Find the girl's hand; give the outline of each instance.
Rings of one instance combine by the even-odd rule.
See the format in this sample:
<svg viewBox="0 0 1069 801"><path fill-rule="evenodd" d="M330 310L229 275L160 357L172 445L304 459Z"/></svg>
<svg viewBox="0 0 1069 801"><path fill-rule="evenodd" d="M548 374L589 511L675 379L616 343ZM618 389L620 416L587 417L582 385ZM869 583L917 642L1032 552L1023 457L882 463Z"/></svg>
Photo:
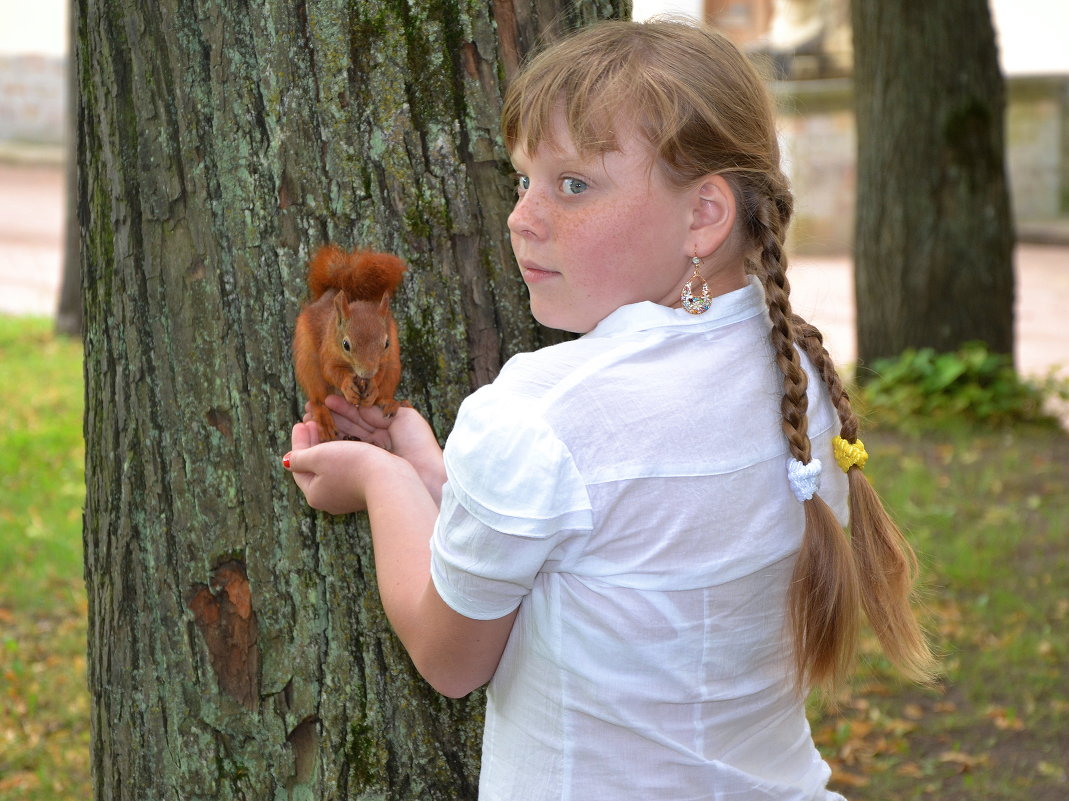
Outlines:
<svg viewBox="0 0 1069 801"><path fill-rule="evenodd" d="M325 405L331 410L335 425L340 436L353 438L376 445L390 451L394 450L388 430L391 420L385 417L378 406L359 407L350 403L341 396L332 394L325 399ZM304 422L312 421L309 407L306 403Z"/></svg>
<svg viewBox="0 0 1069 801"><path fill-rule="evenodd" d="M414 467L437 505L440 501L441 488L445 481L445 475L442 451L431 427L417 411L410 407L401 407L393 417L386 418L378 407L355 407L340 396L331 395L326 398L326 404L333 414L335 423L340 433L380 447L404 459ZM306 413L305 423L312 419ZM313 435L318 436L313 423Z"/></svg>
<svg viewBox="0 0 1069 801"><path fill-rule="evenodd" d="M337 515L360 511L367 508L367 485L371 479L383 477L397 458L382 448L362 442L340 441L319 443L318 428L314 422L300 422L293 427L291 438L292 449L283 459L283 464L291 473L298 487L304 494L310 506Z"/></svg>

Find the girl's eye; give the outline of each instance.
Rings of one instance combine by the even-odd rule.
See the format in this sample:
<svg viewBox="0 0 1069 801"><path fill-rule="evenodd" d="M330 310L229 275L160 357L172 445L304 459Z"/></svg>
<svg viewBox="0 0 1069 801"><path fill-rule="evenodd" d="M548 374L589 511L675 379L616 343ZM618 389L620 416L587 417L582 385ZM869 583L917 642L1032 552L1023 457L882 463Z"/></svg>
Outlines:
<svg viewBox="0 0 1069 801"><path fill-rule="evenodd" d="M561 188L563 193L569 195L577 195L583 192L587 189L587 184L583 181L579 179L569 177L562 180Z"/></svg>
<svg viewBox="0 0 1069 801"><path fill-rule="evenodd" d="M530 186L530 177L523 175L518 175L516 179L517 181L517 190L520 192L525 192Z"/></svg>

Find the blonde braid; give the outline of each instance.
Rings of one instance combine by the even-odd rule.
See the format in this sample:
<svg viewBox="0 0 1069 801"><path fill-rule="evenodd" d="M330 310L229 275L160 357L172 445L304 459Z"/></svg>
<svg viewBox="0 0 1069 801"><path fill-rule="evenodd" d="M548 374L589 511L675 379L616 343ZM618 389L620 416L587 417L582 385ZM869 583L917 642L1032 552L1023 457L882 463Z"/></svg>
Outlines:
<svg viewBox="0 0 1069 801"><path fill-rule="evenodd" d="M912 612L912 601L918 565L914 551L889 516L878 495L861 468L856 463L847 470L851 515L851 543L864 591L861 596L861 602L872 627L890 661L908 676L922 682L931 681L934 658L924 634ZM840 419L840 438L853 445L859 441L859 421L851 406L850 400L818 329L795 315L792 320L798 344L807 354L821 375Z"/></svg>
<svg viewBox="0 0 1069 801"><path fill-rule="evenodd" d="M824 346L823 334L817 328L794 313L792 320L796 343L807 355L821 376L840 422L840 436L849 442L855 443L859 434L859 421L853 410L849 397L830 355Z"/></svg>
<svg viewBox="0 0 1069 801"><path fill-rule="evenodd" d="M756 202L751 224L756 233L755 240L760 245L761 253L758 275L764 287L772 327L770 337L778 365L784 376L784 394L781 402L782 424L792 455L804 464L808 464L811 458L811 447L807 431L808 425L808 377L803 369L797 351L793 346L794 335L789 297L790 286L786 276L785 259L781 243L784 229L792 211L791 196L787 193L777 202Z"/></svg>
<svg viewBox="0 0 1069 801"><path fill-rule="evenodd" d="M788 595L788 606L795 643L794 653L799 692L803 692L813 685L832 690L847 676L853 664L859 627L860 587L855 560L840 523L824 500L817 493L804 502L805 528ZM782 174L777 173L767 192L747 188L739 192L750 234L760 249L759 261L753 266L764 287L771 324L770 337L784 381L784 395L781 403L782 425L793 457L806 465L813 459L808 430L807 376L795 345L798 318L791 311L783 239L792 210L791 197Z"/></svg>

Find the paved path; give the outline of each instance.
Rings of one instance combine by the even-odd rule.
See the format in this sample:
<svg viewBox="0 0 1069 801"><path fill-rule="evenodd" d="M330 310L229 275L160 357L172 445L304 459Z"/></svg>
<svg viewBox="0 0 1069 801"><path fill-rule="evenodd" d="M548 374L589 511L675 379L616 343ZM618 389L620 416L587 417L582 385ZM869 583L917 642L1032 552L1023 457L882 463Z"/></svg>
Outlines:
<svg viewBox="0 0 1069 801"><path fill-rule="evenodd" d="M46 315L54 314L61 271L65 208L64 197L64 174L62 168L55 166L11 164L0 162L0 313Z"/></svg>
<svg viewBox="0 0 1069 801"><path fill-rule="evenodd" d="M53 315L61 272L64 204L64 180L62 168L54 165L22 165L0 162L0 313ZM1021 245L1015 250L1018 275L1017 328L1017 361L1024 374L1041 375L1058 366L1069 377L1069 245ZM798 257L791 267L792 299L798 311L824 332L829 350L838 363L849 363L855 356L852 266L849 257Z"/></svg>
<svg viewBox="0 0 1069 801"><path fill-rule="evenodd" d="M1014 252L1017 274L1016 323L1016 359L1020 371L1027 375L1046 375L1053 367L1069 378L1069 246L1019 244ZM799 313L822 331L829 351L837 363L850 363L856 356L855 318L852 261L847 257L798 257L793 260L789 272L792 303Z"/></svg>

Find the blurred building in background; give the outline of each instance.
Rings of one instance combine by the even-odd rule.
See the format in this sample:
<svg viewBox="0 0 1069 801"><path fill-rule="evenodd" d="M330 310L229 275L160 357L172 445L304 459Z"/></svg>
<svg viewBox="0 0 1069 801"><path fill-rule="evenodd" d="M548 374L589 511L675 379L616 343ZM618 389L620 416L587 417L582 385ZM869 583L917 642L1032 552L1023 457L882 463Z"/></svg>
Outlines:
<svg viewBox="0 0 1069 801"><path fill-rule="evenodd" d="M777 79L816 79L850 75L852 59L849 0L706 0L704 4L704 19L721 30L747 52L768 56Z"/></svg>
<svg viewBox="0 0 1069 801"><path fill-rule="evenodd" d="M852 248L856 146L851 75L853 59L849 0L678 0L674 2L635 0L635 18L641 19L666 11L702 18L722 31L766 66L779 106L779 124L784 165L795 191L796 209L788 245L796 252L845 253ZM1002 68L1007 77L1007 158L1018 236L1024 241L1069 240L1069 46L1069 3L1046 0L989 0L997 35Z"/></svg>
<svg viewBox="0 0 1069 801"><path fill-rule="evenodd" d="M774 15L774 0L705 0L703 7L704 19L721 30L740 46L745 46L767 35L771 27Z"/></svg>
<svg viewBox="0 0 1069 801"><path fill-rule="evenodd" d="M16 148L20 153L26 150L50 151L62 145L66 137L67 55L67 0L34 0L33 4L10 0L0 0L0 154Z"/></svg>
<svg viewBox="0 0 1069 801"><path fill-rule="evenodd" d="M852 61L849 0L634 0L634 17L641 20L660 13L679 13L702 19L715 25L745 50L762 49L781 54L793 63L793 78L815 77L823 71L848 73ZM1069 75L1069 2L1059 0L988 0L999 42L1001 65L1006 76L1031 75Z"/></svg>

